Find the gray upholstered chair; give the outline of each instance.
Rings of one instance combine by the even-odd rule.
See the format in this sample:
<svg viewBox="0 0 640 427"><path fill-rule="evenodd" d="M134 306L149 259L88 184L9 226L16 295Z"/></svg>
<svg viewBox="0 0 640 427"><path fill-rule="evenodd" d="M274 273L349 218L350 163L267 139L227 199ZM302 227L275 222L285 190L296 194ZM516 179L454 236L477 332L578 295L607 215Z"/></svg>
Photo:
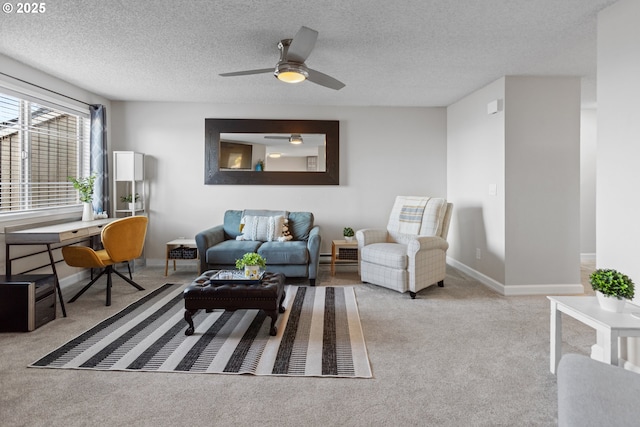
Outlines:
<svg viewBox="0 0 640 427"><path fill-rule="evenodd" d="M637 399L640 394L640 374L617 366L609 365L579 354L565 354L559 364L557 373L558 427L585 426L638 426L640 422L640 406Z"/></svg>
<svg viewBox="0 0 640 427"><path fill-rule="evenodd" d="M382 286L402 293L409 292L412 299L421 290L437 283L440 287L444 286L444 279L446 275L446 252L449 246L446 240L453 206L444 199L412 196L397 196L386 229L363 229L356 232L359 259L358 270L363 282Z"/></svg>

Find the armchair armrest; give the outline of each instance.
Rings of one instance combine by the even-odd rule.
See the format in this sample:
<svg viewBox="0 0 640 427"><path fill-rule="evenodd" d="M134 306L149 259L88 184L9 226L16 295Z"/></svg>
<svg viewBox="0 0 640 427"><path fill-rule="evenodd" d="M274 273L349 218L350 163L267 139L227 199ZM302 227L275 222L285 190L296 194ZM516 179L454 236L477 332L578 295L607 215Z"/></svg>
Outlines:
<svg viewBox="0 0 640 427"><path fill-rule="evenodd" d="M310 259L309 266L309 279L314 283L318 273L319 265L320 253L321 241L320 228L318 225L314 225L310 231L309 236L307 243L307 247Z"/></svg>
<svg viewBox="0 0 640 427"><path fill-rule="evenodd" d="M224 229L222 224L197 233L195 237L196 245L198 250L200 261L200 272L203 273L207 270L207 266L206 255L207 249L215 245L224 241Z"/></svg>
<svg viewBox="0 0 640 427"><path fill-rule="evenodd" d="M407 248L407 252L409 256L415 256L419 252L437 249L441 250L446 252L449 246L448 242L440 237L436 236L417 236L410 241Z"/></svg>
<svg viewBox="0 0 640 427"><path fill-rule="evenodd" d="M379 243L383 243L387 241L387 234L388 234L386 229L378 229L371 228L367 229L361 229L356 232L356 239L358 243L358 248L361 249L365 246L370 244Z"/></svg>

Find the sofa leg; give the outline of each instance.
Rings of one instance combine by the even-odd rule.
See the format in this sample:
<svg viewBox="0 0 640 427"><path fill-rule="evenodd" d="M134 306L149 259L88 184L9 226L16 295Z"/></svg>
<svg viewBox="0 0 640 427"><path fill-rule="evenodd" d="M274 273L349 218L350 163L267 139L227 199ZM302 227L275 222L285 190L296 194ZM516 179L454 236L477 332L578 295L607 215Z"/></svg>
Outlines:
<svg viewBox="0 0 640 427"><path fill-rule="evenodd" d="M410 294L411 299L415 299L416 297L416 292L409 291L411 292L409 292Z"/></svg>
<svg viewBox="0 0 640 427"><path fill-rule="evenodd" d="M444 281L442 280L438 282L438 286L440 287L444 287Z"/></svg>
<svg viewBox="0 0 640 427"><path fill-rule="evenodd" d="M311 278L309 279L310 285L311 286L315 286L316 279L311 279Z"/></svg>

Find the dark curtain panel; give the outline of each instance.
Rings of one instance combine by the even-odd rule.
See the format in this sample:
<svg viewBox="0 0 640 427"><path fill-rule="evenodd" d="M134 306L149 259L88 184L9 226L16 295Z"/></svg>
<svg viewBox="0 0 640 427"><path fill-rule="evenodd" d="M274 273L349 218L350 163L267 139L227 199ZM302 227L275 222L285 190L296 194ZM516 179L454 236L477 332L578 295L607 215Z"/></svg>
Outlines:
<svg viewBox="0 0 640 427"><path fill-rule="evenodd" d="M105 212L109 213L109 190L108 167L107 134L106 136L106 110L103 105L90 105L90 112L91 123L90 134L90 164L91 174L95 173L97 177L95 182L94 191L93 206L94 212Z"/></svg>

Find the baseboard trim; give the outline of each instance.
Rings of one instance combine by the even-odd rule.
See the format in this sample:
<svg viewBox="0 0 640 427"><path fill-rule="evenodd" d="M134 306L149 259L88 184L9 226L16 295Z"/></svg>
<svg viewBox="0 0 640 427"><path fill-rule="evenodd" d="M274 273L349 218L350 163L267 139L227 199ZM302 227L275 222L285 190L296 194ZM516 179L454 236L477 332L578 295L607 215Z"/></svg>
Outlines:
<svg viewBox="0 0 640 427"><path fill-rule="evenodd" d="M580 254L581 260L581 262L594 261L596 260L596 253L582 253Z"/></svg>
<svg viewBox="0 0 640 427"><path fill-rule="evenodd" d="M59 280L60 288L64 289L76 283L84 280L90 277L90 269L85 269L83 270L65 277Z"/></svg>
<svg viewBox="0 0 640 427"><path fill-rule="evenodd" d="M505 296L505 286L501 283L483 274L452 258L447 257L447 264L448 264L480 282L491 289Z"/></svg>
<svg viewBox="0 0 640 427"><path fill-rule="evenodd" d="M533 284L531 285L521 285L505 286L505 296L550 295L580 295L584 294L584 288L582 284Z"/></svg>
<svg viewBox="0 0 640 427"><path fill-rule="evenodd" d="M541 284L519 285L505 285L452 258L447 257L448 264L480 282L491 289L505 296L521 296L544 295L561 295L584 294L584 287L580 284Z"/></svg>

